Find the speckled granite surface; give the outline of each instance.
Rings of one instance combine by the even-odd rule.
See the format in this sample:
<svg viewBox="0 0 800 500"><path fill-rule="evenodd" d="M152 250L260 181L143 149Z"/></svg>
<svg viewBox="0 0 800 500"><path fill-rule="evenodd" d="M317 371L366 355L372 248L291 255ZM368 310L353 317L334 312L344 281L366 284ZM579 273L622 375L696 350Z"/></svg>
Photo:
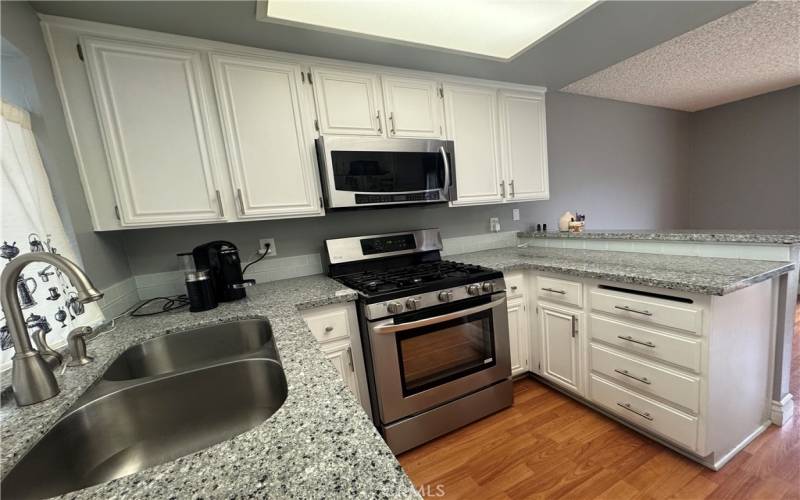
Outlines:
<svg viewBox="0 0 800 500"><path fill-rule="evenodd" d="M419 498L410 481L356 400L340 380L332 364L327 361L297 310L356 299L355 292L324 276L319 275L263 284L249 290L246 300L221 305L215 310L200 313L178 312L143 318L126 318L118 322L115 331L101 335L89 343L88 351L96 360L88 366L68 369L63 376L58 376L61 393L49 401L20 409L6 401L0 410L2 425L2 470L4 475L124 349L152 337L201 325L240 318L260 317L270 320L288 383L288 399L275 414L256 428L204 450L132 475L66 495L67 498L95 499L120 498L229 498L250 496L260 498Z"/></svg>
<svg viewBox="0 0 800 500"><path fill-rule="evenodd" d="M557 249L538 247L508 248L447 256L451 260L481 265L505 271L531 269L597 279L712 295L723 295L790 271L795 268L793 263L750 260L679 256L608 251Z"/></svg>
<svg viewBox="0 0 800 500"><path fill-rule="evenodd" d="M542 232L518 232L518 238L563 238L596 239L654 240L730 243L773 244L800 244L800 229L791 231L747 230L749 231L719 230L633 230L626 231L614 230L590 230L578 233L552 231Z"/></svg>

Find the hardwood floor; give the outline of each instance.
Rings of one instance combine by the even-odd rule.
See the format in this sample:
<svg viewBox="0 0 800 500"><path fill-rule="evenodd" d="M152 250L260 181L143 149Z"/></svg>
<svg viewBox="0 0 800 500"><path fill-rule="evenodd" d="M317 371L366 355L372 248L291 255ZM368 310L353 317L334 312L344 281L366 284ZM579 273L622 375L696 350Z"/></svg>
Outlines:
<svg viewBox="0 0 800 500"><path fill-rule="evenodd" d="M723 498L757 500L800 499L800 305L796 313L791 379L790 386L796 402L794 418L784 427L772 426L740 453L720 471L714 472L640 435L536 381L525 379L515 382L515 406L400 455L398 459L423 496L436 497L476 499L559 498L621 500L631 498L671 498L676 499Z"/></svg>

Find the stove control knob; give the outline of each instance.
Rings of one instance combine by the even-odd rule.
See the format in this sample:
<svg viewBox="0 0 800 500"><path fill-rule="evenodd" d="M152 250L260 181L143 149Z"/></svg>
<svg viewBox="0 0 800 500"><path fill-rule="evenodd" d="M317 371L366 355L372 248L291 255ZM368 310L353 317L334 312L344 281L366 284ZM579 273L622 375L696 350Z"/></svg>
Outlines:
<svg viewBox="0 0 800 500"><path fill-rule="evenodd" d="M402 312L403 310L403 305L398 302L391 302L387 304L387 311L391 314L397 314Z"/></svg>
<svg viewBox="0 0 800 500"><path fill-rule="evenodd" d="M439 301L444 302L449 302L453 299L453 295L451 291L443 291L438 294L438 297Z"/></svg>
<svg viewBox="0 0 800 500"><path fill-rule="evenodd" d="M482 290L487 293L492 293L494 290L494 283L492 282L486 282L482 284Z"/></svg>
<svg viewBox="0 0 800 500"><path fill-rule="evenodd" d="M420 299L414 298L409 298L406 302L406 308L409 310L413 311L417 310L421 302Z"/></svg>
<svg viewBox="0 0 800 500"><path fill-rule="evenodd" d="M475 296L480 294L480 289L481 289L480 285L476 284L472 284L467 287L467 291L468 295Z"/></svg>

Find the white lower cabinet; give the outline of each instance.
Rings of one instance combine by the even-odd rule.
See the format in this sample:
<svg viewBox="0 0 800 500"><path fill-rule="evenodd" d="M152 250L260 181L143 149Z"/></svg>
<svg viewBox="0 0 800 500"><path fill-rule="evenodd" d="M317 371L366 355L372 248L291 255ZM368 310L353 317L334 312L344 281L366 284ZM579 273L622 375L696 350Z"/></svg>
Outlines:
<svg viewBox="0 0 800 500"><path fill-rule="evenodd" d="M581 394L581 360L579 339L580 329L583 322L581 313L547 304L539 303L539 308L541 347L541 375L551 381L569 390Z"/></svg>
<svg viewBox="0 0 800 500"><path fill-rule="evenodd" d="M510 298L507 303L511 360L511 370L512 376L523 374L529 371L529 333L527 311L524 298Z"/></svg>
<svg viewBox="0 0 800 500"><path fill-rule="evenodd" d="M371 413L369 396L366 384L365 370L355 307L353 303L345 303L326 306L302 311L302 316L314 336L320 344L320 348L327 358L332 362L344 384L350 389L367 413Z"/></svg>

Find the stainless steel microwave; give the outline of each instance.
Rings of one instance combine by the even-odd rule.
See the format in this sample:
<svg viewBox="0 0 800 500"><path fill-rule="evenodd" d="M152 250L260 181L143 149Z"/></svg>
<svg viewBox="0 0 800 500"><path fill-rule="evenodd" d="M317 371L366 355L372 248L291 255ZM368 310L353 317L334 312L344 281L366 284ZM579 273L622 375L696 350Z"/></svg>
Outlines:
<svg viewBox="0 0 800 500"><path fill-rule="evenodd" d="M419 139L397 139L341 137L326 136L315 140L326 206L331 209L448 202L454 195L454 141Z"/></svg>

